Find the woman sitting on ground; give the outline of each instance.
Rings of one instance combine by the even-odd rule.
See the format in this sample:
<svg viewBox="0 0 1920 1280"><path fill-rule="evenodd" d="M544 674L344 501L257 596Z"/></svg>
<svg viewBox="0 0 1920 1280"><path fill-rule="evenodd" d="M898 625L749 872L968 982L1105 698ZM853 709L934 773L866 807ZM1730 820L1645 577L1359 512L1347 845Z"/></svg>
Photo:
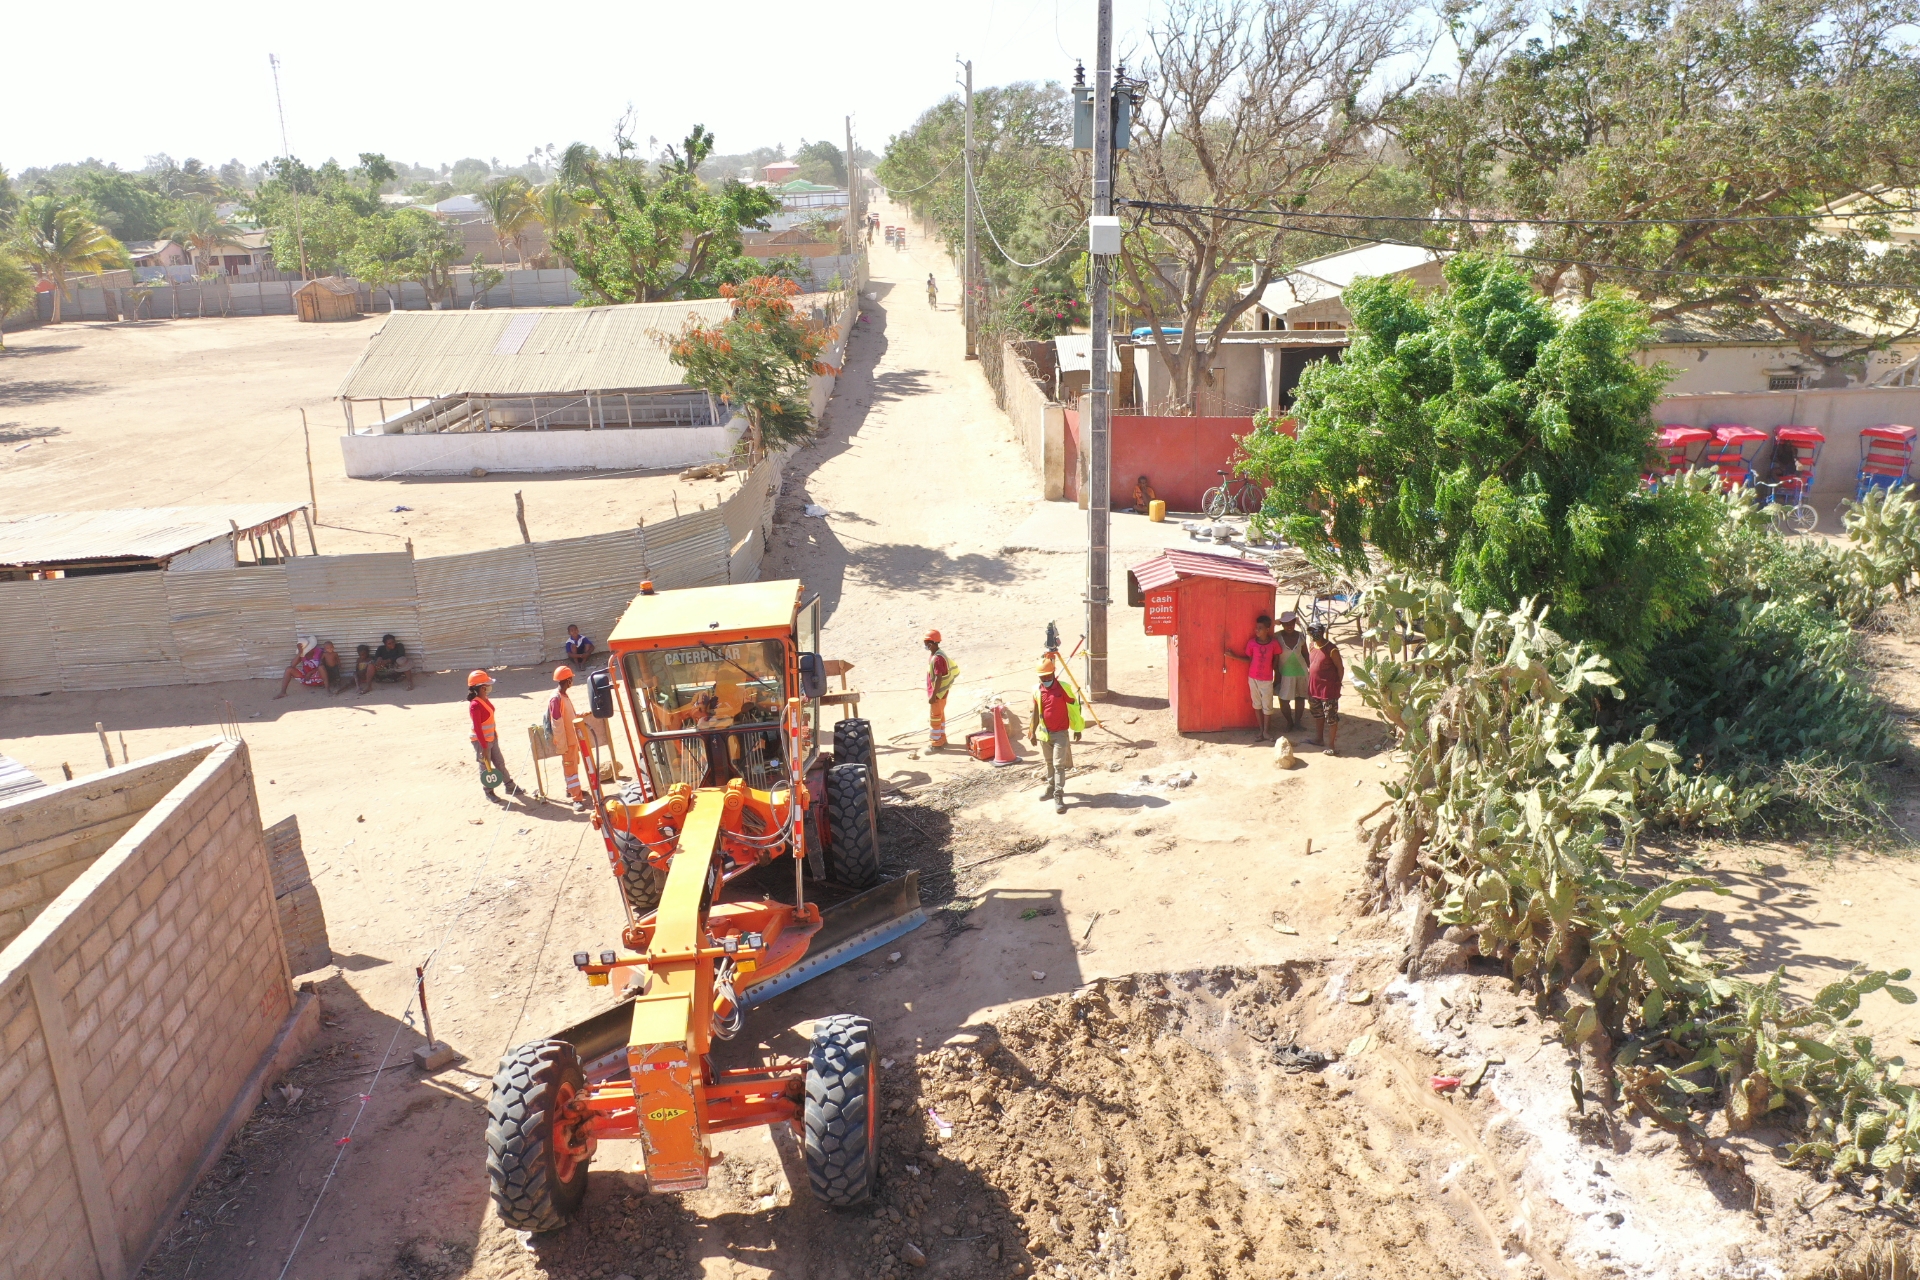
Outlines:
<svg viewBox="0 0 1920 1280"><path fill-rule="evenodd" d="M295 661L284 671L281 690L275 695L276 699L285 697L291 682L297 678L304 685L325 688L330 693L336 693L340 686L339 657L332 641L327 641L309 647L305 641L298 644Z"/></svg>

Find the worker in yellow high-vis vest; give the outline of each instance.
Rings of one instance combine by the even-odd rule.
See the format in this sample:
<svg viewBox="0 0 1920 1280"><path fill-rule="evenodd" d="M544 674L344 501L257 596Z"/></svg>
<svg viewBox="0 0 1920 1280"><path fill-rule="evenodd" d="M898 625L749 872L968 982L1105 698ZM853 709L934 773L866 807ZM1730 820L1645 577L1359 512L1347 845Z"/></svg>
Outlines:
<svg viewBox="0 0 1920 1280"><path fill-rule="evenodd" d="M926 686L929 708L929 733L930 749L941 750L947 745L945 712L948 696L958 677L960 667L941 651L942 636L938 630L928 630L923 642L930 655Z"/></svg>

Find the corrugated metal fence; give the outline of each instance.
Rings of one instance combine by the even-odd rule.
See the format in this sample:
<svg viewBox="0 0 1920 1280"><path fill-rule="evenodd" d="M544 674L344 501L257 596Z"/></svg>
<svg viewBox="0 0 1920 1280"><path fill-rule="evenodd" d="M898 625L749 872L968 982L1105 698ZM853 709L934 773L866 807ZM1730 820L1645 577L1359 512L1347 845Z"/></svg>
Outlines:
<svg viewBox="0 0 1920 1280"><path fill-rule="evenodd" d="M383 633L394 633L431 669L534 663L559 657L569 622L602 639L647 578L663 589L756 580L780 485L780 458L763 461L724 505L630 530L418 560L402 553L297 558L282 565L187 572L146 572L0 584L0 696L278 677L292 658L297 635L333 640L350 668L357 643L377 644Z"/></svg>

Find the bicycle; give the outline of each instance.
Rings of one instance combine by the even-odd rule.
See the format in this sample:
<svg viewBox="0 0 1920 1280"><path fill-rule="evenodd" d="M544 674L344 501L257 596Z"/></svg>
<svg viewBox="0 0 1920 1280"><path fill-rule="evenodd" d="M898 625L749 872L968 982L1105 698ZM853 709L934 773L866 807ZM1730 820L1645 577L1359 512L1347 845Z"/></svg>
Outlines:
<svg viewBox="0 0 1920 1280"><path fill-rule="evenodd" d="M1211 519L1220 520L1230 515L1250 515L1260 510L1264 500L1264 491L1256 482L1243 478L1230 478L1230 473L1224 469L1217 469L1216 474L1221 477L1221 484L1207 490L1202 497L1202 511Z"/></svg>
<svg viewBox="0 0 1920 1280"><path fill-rule="evenodd" d="M1817 527L1819 518L1817 510L1805 502L1806 482L1799 477L1776 482L1752 481L1753 487L1770 491L1760 501L1762 506L1774 506L1773 519L1776 529L1784 535L1788 533L1802 535L1810 534ZM1781 493L1782 488L1787 490L1791 498L1790 504Z"/></svg>

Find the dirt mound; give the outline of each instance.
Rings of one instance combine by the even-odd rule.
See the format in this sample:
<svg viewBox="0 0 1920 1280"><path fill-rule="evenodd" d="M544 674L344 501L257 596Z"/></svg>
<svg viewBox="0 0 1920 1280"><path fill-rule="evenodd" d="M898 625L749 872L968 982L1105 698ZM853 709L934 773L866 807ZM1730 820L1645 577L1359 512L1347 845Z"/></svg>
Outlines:
<svg viewBox="0 0 1920 1280"><path fill-rule="evenodd" d="M868 1242L867 1274L905 1275L925 1261L926 1274L1248 1278L1365 1272L1376 1266L1402 1277L1477 1276L1504 1269L1469 1199L1444 1196L1447 1160L1422 1148L1422 1137L1451 1148L1439 1122L1382 1108L1357 1093L1340 1064L1314 1071L1297 1051L1319 1029L1305 995L1322 985L1316 969L1289 967L1101 981L1070 995L1037 1002L894 1073L885 1084L887 1180Z"/></svg>

